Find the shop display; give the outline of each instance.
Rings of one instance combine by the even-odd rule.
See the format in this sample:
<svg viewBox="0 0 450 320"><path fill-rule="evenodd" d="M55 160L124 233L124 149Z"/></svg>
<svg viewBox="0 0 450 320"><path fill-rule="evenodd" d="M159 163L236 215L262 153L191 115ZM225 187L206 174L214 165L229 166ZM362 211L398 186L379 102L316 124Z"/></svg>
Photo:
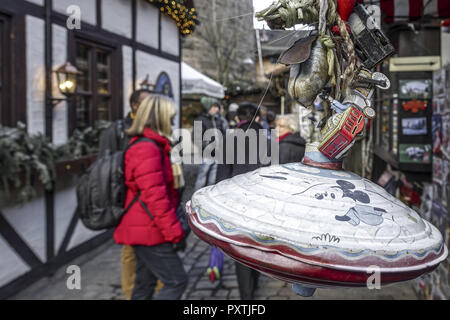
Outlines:
<svg viewBox="0 0 450 320"><path fill-rule="evenodd" d="M436 114L440 114L445 113L445 98L440 97L433 100L433 113Z"/></svg>
<svg viewBox="0 0 450 320"><path fill-rule="evenodd" d="M420 118L403 118L402 121L402 134L405 135L426 135L427 133L427 120L424 116Z"/></svg>
<svg viewBox="0 0 450 320"><path fill-rule="evenodd" d="M403 109L406 111L410 111L412 113L417 113L422 110L424 110L426 109L428 105L427 101L423 100L408 100L410 101L406 101L402 102Z"/></svg>
<svg viewBox="0 0 450 320"><path fill-rule="evenodd" d="M432 127L433 141L433 159L432 184L431 201L430 198L430 192L427 187L422 196L422 202L426 201L427 204L423 204L422 216L434 224L443 234L445 243L449 246L450 236L450 216L449 212L450 196L450 165L449 161L450 149L450 112L449 108L450 84L450 75L449 77L450 66L446 66L440 70L435 71L433 75L434 82L433 85L434 89ZM427 277L421 277L417 282L416 289L419 295L425 299L441 299L446 300L450 299L450 258L447 258L436 270ZM430 211L427 211L430 201L432 203Z"/></svg>
<svg viewBox="0 0 450 320"><path fill-rule="evenodd" d="M429 79L424 79L422 80L399 80L399 98L402 99L432 99L432 81Z"/></svg>
<svg viewBox="0 0 450 320"><path fill-rule="evenodd" d="M427 164L431 163L431 145L421 144L399 144L399 161L403 163L408 163Z"/></svg>
<svg viewBox="0 0 450 320"><path fill-rule="evenodd" d="M450 159L450 113L446 113L448 114L442 115L442 136L441 151L444 156L448 159Z"/></svg>
<svg viewBox="0 0 450 320"><path fill-rule="evenodd" d="M397 155L398 153L398 111L399 102L398 99L393 99L392 110L392 125L391 123L392 130L392 134L391 149L393 154ZM386 119L389 120L389 118Z"/></svg>
<svg viewBox="0 0 450 320"><path fill-rule="evenodd" d="M437 114L434 114L432 118L432 129L433 149L433 154L439 156L441 155L442 132L442 120L441 115Z"/></svg>
<svg viewBox="0 0 450 320"><path fill-rule="evenodd" d="M446 71L444 68L433 73L433 95L436 96L440 96L444 94L445 93L446 81Z"/></svg>
<svg viewBox="0 0 450 320"><path fill-rule="evenodd" d="M448 250L438 229L420 217L415 211L374 183L350 172L342 170L343 159L356 141L364 135L367 123L377 115L370 102L376 89L385 90L390 89L390 80L383 74L372 69L391 55L395 49L362 4L346 0L331 0L293 0L275 2L256 16L261 20L265 20L271 29L286 29L298 24L309 24L311 31L297 35L288 49L281 54L280 62L291 66L288 90L293 99L302 106L313 110L317 95L323 100L324 117L318 124L321 131L317 140L307 144L303 162L266 167L225 180L196 191L186 208L192 230L199 238L220 249L235 260L274 278L292 283L295 292L302 295L311 295L316 287L366 287L372 265L380 266L381 285L413 279L433 270L448 257ZM400 101L432 99L431 79L401 81ZM422 164L431 162L431 144L399 144L400 158L407 162ZM412 132L423 130L420 119L404 123ZM420 107L410 106L414 113L420 112Z"/></svg>

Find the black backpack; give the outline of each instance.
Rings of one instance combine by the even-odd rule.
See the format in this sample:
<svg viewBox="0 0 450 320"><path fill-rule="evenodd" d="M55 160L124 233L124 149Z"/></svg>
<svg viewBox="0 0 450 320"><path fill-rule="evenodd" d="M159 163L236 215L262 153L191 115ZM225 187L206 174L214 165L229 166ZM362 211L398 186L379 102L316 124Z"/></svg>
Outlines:
<svg viewBox="0 0 450 320"><path fill-rule="evenodd" d="M156 145L160 151L162 159L164 159L162 152L156 142L149 138L141 137L127 146L124 151L118 151L114 153L110 153L102 156L95 161L85 174L81 177L76 189L78 205L77 211L80 218L85 227L91 230L101 230L116 227L120 222L124 214L138 201L144 208L147 213L153 218L145 205L139 198L140 192L134 198L127 208L124 208L126 192L124 169L124 159L126 151L132 146L141 142L150 142Z"/></svg>

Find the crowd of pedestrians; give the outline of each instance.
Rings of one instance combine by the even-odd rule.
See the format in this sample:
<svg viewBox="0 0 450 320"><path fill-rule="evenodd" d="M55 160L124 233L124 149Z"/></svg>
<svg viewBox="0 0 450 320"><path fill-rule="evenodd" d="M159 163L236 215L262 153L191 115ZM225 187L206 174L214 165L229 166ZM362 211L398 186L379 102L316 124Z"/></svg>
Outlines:
<svg viewBox="0 0 450 320"><path fill-rule="evenodd" d="M181 220L180 194L184 184L181 164L172 162L171 156L173 120L176 114L174 102L168 97L145 90L140 90L133 93L130 98L130 111L124 120L117 121L104 131L100 139L100 156L120 150L124 150L124 173L126 189L125 207L129 208L115 229L114 238L116 243L123 246L121 258L122 274L122 289L127 299L139 300L150 299L180 299L187 285L187 276L177 252L185 248L187 231ZM302 160L305 149L305 141L299 134L298 119L290 115L275 117L274 113L266 108L257 106L251 103L231 104L225 114L223 103L213 98L205 97L201 99L203 110L196 120L202 131L202 136L208 130L213 129L224 138L222 146L226 145L227 132L231 130L242 130L246 132L250 130L263 131L264 135L257 134L257 149L263 145L270 146L270 139L278 139L280 163L298 162ZM210 157L203 157L202 162L199 166L195 186L195 191L202 188L270 164L259 158L261 153L257 150L257 162L250 162L251 154L254 150L249 141L245 139L245 146L239 146L240 151L244 150L245 163L234 161L219 161L213 152ZM258 272L236 262L236 271L241 299L252 300L258 283ZM203 152L209 143L202 141L198 148ZM235 145L234 157L238 156L238 146ZM223 147L222 157L226 158L226 148ZM211 252L218 255L217 249Z"/></svg>

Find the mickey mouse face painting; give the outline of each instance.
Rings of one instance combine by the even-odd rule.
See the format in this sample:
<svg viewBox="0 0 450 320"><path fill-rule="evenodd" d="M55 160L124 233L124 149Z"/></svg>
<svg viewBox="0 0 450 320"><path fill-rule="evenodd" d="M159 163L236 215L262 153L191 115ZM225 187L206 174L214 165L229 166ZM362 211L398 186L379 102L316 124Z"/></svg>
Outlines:
<svg viewBox="0 0 450 320"><path fill-rule="evenodd" d="M349 209L345 215L341 216L336 215L335 219L339 221L347 222L355 226L359 225L362 222L369 225L374 226L380 225L383 221L382 213L386 213L385 209L373 207L369 205L365 205L370 203L370 198L367 193L359 190L355 190L356 188L354 184L348 181L340 180L336 180L337 186L333 186L329 189L337 189L342 191L342 198L346 197L351 199L355 202L355 206ZM336 192L315 193L315 199L321 200L329 196L334 200L336 197Z"/></svg>

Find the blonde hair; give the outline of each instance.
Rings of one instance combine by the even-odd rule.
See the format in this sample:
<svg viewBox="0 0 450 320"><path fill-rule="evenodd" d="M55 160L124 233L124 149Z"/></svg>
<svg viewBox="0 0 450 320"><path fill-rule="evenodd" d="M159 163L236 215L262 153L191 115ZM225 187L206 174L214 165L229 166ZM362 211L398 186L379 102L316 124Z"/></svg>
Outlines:
<svg viewBox="0 0 450 320"><path fill-rule="evenodd" d="M297 117L293 114L288 114L286 115L281 115L277 116L276 121L277 126L284 127L288 129L289 131L293 133L299 131L299 122Z"/></svg>
<svg viewBox="0 0 450 320"><path fill-rule="evenodd" d="M150 95L141 102L132 125L126 132L126 134L131 136L142 135L143 131L147 127L170 140L172 131L171 124L171 120L176 114L173 100L165 96L157 94Z"/></svg>

